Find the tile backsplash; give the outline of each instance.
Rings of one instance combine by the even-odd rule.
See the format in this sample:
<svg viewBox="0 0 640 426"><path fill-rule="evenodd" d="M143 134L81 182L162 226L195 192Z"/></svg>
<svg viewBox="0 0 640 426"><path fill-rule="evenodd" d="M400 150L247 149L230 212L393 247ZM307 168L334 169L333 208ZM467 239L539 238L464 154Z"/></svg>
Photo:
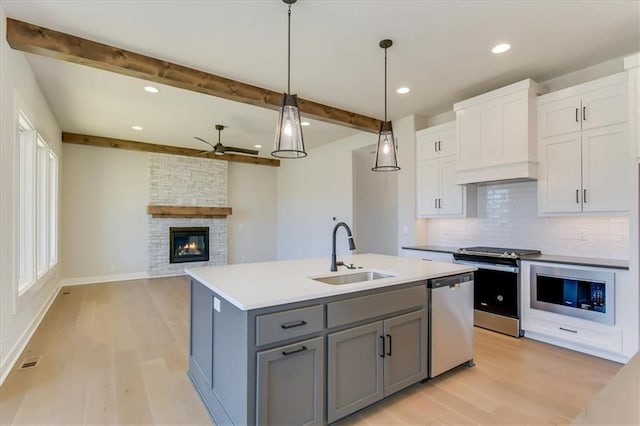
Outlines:
<svg viewBox="0 0 640 426"><path fill-rule="evenodd" d="M522 182L485 184L478 185L477 202L477 218L439 219L427 219L427 244L434 245L461 247L479 245L538 249L547 254L615 259L629 259L629 216L595 216L537 217L537 183L533 181Z"/></svg>

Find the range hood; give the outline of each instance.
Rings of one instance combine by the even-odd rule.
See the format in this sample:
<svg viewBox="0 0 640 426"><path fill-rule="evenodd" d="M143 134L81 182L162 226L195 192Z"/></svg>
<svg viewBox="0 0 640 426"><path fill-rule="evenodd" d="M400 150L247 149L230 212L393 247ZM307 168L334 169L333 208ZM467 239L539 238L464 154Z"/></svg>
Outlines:
<svg viewBox="0 0 640 426"><path fill-rule="evenodd" d="M536 110L536 97L541 91L540 86L533 80L527 79L455 104L457 152L456 183L463 184L511 180L536 180L538 176Z"/></svg>

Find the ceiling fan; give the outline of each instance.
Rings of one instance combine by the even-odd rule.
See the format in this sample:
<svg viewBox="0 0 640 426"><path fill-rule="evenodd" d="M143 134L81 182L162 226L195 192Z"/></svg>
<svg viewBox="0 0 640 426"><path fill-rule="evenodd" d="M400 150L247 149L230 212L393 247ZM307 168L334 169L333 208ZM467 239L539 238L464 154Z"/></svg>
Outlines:
<svg viewBox="0 0 640 426"><path fill-rule="evenodd" d="M218 141L215 145L199 137L193 137L196 139L207 144L213 148L213 153L216 155L222 155L229 152L239 153L253 155L258 155L259 151L257 150L238 147L226 146L223 145L220 140L221 132L225 126L217 124L215 128L218 132ZM209 151L203 152L208 153Z"/></svg>

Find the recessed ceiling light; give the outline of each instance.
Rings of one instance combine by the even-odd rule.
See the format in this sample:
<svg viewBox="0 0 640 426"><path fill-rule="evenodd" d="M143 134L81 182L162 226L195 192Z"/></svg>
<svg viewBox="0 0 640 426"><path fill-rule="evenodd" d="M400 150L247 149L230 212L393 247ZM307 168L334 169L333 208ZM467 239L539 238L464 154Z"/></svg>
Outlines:
<svg viewBox="0 0 640 426"><path fill-rule="evenodd" d="M401 87L397 89L397 93L400 94L406 94L410 92L410 89L407 87Z"/></svg>
<svg viewBox="0 0 640 426"><path fill-rule="evenodd" d="M310 126L310 122L306 121L302 121L301 124L301 126Z"/></svg>
<svg viewBox="0 0 640 426"><path fill-rule="evenodd" d="M258 149L263 147L261 146L263 145L258 144L254 144L256 145L253 145L253 147Z"/></svg>
<svg viewBox="0 0 640 426"><path fill-rule="evenodd" d="M134 130L139 130L137 131L143 130L143 127L139 126L135 125L137 126L132 126L133 131Z"/></svg>
<svg viewBox="0 0 640 426"><path fill-rule="evenodd" d="M153 86L147 86L143 88L146 92L153 93L158 93L159 91L160 90Z"/></svg>
<svg viewBox="0 0 640 426"><path fill-rule="evenodd" d="M491 53L498 54L503 53L507 51L511 48L511 45L506 43L502 43L497 45L491 50L493 52Z"/></svg>

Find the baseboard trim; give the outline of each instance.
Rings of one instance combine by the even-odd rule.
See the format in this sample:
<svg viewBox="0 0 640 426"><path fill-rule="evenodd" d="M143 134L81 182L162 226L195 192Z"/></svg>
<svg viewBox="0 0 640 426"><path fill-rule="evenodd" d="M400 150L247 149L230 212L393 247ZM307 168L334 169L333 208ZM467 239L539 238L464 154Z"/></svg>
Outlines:
<svg viewBox="0 0 640 426"><path fill-rule="evenodd" d="M60 282L62 287L70 286L83 285L101 283L106 283L120 281L125 281L151 278L147 272L140 272L138 273L133 273L119 274L95 276L72 278L63 278Z"/></svg>
<svg viewBox="0 0 640 426"><path fill-rule="evenodd" d="M52 291L48 299L18 340L7 354L0 364L0 387L2 385L9 374L12 370L30 341L45 315L46 314L56 298L62 287L60 281L59 281Z"/></svg>

